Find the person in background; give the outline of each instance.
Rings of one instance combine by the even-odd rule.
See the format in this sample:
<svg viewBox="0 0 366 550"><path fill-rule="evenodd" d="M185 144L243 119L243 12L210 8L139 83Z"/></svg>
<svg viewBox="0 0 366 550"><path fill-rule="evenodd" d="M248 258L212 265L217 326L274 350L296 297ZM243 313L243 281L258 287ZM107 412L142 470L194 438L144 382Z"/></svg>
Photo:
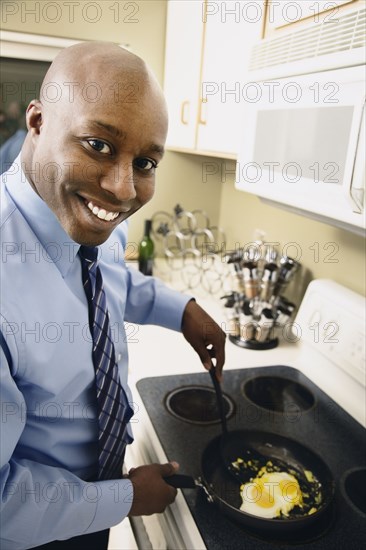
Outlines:
<svg viewBox="0 0 366 550"><path fill-rule="evenodd" d="M4 110L0 108L0 148L3 144L8 139L9 135L9 134L8 130L6 126L6 114Z"/></svg>
<svg viewBox="0 0 366 550"><path fill-rule="evenodd" d="M10 104L1 122L1 125L4 131L4 137L6 136L0 147L0 174L8 170L20 152L23 143L26 135L25 108L23 108L19 102L13 100Z"/></svg>
<svg viewBox="0 0 366 550"><path fill-rule="evenodd" d="M62 51L52 64L43 82L40 98L29 103L26 116L28 131L20 154L7 172L2 175L1 194L2 280L1 291L1 549L107 549L109 528L129 516L160 513L176 498L176 491L166 480L178 470L178 463L137 465L127 473L122 470L125 446L134 440L129 421L133 413L131 395L127 384L128 354L124 322L155 324L181 332L198 354L206 370L216 367L217 378L221 378L224 361L225 333L192 298L169 289L153 277L147 277L125 265L123 254L127 241L127 219L153 198L157 168L163 157L167 128L166 105L159 86L151 72L139 57L110 43L91 42L76 45ZM58 101L54 102L50 89L58 90Z"/></svg>

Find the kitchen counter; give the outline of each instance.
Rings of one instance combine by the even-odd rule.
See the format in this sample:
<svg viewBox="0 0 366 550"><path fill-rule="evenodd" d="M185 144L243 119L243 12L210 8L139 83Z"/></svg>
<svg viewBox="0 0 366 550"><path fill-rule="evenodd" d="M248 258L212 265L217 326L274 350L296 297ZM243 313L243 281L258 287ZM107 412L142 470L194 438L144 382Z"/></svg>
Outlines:
<svg viewBox="0 0 366 550"><path fill-rule="evenodd" d="M184 374L201 371L203 367L198 356L181 334L164 328L153 326L139 326L130 329L133 334L129 343L130 371L130 384L146 376L159 376L173 374ZM238 368L269 365L282 361L287 357L292 362L297 353L297 346L283 340L276 349L262 351L243 349L228 340L226 344L226 355L225 368ZM204 308L225 331L227 324L219 304L212 298L201 299L197 298L199 305Z"/></svg>

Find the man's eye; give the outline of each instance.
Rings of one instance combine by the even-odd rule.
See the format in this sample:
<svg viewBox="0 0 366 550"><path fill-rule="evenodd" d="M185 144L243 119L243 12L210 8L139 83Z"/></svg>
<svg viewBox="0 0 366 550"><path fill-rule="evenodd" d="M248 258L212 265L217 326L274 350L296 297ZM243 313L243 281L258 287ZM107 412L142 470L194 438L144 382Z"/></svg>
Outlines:
<svg viewBox="0 0 366 550"><path fill-rule="evenodd" d="M148 171L154 170L157 166L157 162L148 158L139 158L134 160L134 166L141 170Z"/></svg>
<svg viewBox="0 0 366 550"><path fill-rule="evenodd" d="M86 141L93 149L100 153L105 154L111 154L111 149L109 145L103 141L96 139L90 139Z"/></svg>

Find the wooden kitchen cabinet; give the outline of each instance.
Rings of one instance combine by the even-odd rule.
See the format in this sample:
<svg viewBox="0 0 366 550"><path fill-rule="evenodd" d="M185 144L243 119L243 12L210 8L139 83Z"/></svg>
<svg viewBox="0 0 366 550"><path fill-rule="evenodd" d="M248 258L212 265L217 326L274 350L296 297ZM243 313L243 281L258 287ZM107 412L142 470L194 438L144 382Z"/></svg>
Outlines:
<svg viewBox="0 0 366 550"><path fill-rule="evenodd" d="M203 34L202 2L181 0L168 1L164 86L164 92L168 104L169 118L169 129L167 141L167 146L174 149L181 148L190 150L195 148L198 107L197 97L199 92L201 57Z"/></svg>
<svg viewBox="0 0 366 550"><path fill-rule="evenodd" d="M242 103L245 99L245 80L251 45L261 37L263 18L258 16L258 11L248 12L244 1L216 2L208 2L172 0L168 4L166 51L164 89L168 105L170 123L167 144L168 149L221 157L236 158ZM265 2L260 1L262 14Z"/></svg>
<svg viewBox="0 0 366 550"><path fill-rule="evenodd" d="M260 40L261 30L261 20L253 21L259 12L246 13L241 10L234 11L233 3L226 3L231 4L232 12L217 14L211 17L207 16L201 77L201 93L199 99L199 112L196 147L201 151L215 151L228 154L236 154L241 130L242 106L247 97L246 86L246 76L252 44ZM245 6L244 2L236 2L237 6Z"/></svg>
<svg viewBox="0 0 366 550"><path fill-rule="evenodd" d="M168 7L164 88L169 110L169 129L167 149L225 158L236 158L239 135L243 122L242 117L243 103L254 101L246 87L251 78L248 74L249 60L253 44L265 44L264 38L276 38L296 30L306 29L319 23L336 23L338 18L356 9L364 0L255 0L229 1L169 0ZM251 70L259 69L254 58L251 62Z"/></svg>
<svg viewBox="0 0 366 550"><path fill-rule="evenodd" d="M347 11L352 9L363 0L300 0L294 1L272 0L265 0L265 6L263 32L263 38L275 37L319 23L337 23L338 17L344 15Z"/></svg>

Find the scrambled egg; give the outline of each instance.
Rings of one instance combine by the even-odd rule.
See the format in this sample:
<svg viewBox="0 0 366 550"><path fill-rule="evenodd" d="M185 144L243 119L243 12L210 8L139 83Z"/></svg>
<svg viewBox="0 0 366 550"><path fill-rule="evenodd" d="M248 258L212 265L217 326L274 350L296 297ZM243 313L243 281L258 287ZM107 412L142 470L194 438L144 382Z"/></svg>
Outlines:
<svg viewBox="0 0 366 550"><path fill-rule="evenodd" d="M296 506L302 507L303 503L302 494L298 481L293 475L285 472L267 472L262 468L258 476L251 481L242 485L240 488L242 501L241 510L247 513L264 518L274 518L282 516L288 516L290 511Z"/></svg>

